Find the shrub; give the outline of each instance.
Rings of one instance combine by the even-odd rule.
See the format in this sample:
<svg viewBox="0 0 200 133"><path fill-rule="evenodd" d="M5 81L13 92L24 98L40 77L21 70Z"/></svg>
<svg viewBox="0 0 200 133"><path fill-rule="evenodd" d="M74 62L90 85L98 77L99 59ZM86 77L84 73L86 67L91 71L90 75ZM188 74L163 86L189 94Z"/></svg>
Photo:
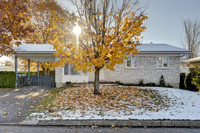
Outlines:
<svg viewBox="0 0 200 133"><path fill-rule="evenodd" d="M144 85L148 86L157 86L155 83L151 82Z"/></svg>
<svg viewBox="0 0 200 133"><path fill-rule="evenodd" d="M71 83L67 84L67 87L73 87L77 84L75 82L73 83L69 82Z"/></svg>
<svg viewBox="0 0 200 133"><path fill-rule="evenodd" d="M185 89L185 84L184 83L186 75L185 73L181 73L180 75L180 79L179 88L184 89Z"/></svg>
<svg viewBox="0 0 200 133"><path fill-rule="evenodd" d="M71 81L66 81L66 85L72 84L71 83Z"/></svg>
<svg viewBox="0 0 200 133"><path fill-rule="evenodd" d="M173 86L169 84L168 83L166 87L173 88Z"/></svg>
<svg viewBox="0 0 200 133"><path fill-rule="evenodd" d="M0 88L15 88L16 78L15 72L0 72Z"/></svg>
<svg viewBox="0 0 200 133"><path fill-rule="evenodd" d="M195 75L192 79L192 84L196 86L199 90L200 92L200 67L197 67L194 69Z"/></svg>
<svg viewBox="0 0 200 133"><path fill-rule="evenodd" d="M121 85L125 85L119 81L115 81L116 84Z"/></svg>
<svg viewBox="0 0 200 133"><path fill-rule="evenodd" d="M159 83L159 86L163 87L167 86L165 84L164 76L162 75L161 75Z"/></svg>
<svg viewBox="0 0 200 133"><path fill-rule="evenodd" d="M185 84L185 89L192 91L197 91L197 85L196 87L193 83L192 85L192 78L196 77L194 76L196 75L194 70L192 69L190 69L190 71L187 75L184 82Z"/></svg>
<svg viewBox="0 0 200 133"><path fill-rule="evenodd" d="M139 86L143 86L144 85L143 80L140 80L139 82Z"/></svg>

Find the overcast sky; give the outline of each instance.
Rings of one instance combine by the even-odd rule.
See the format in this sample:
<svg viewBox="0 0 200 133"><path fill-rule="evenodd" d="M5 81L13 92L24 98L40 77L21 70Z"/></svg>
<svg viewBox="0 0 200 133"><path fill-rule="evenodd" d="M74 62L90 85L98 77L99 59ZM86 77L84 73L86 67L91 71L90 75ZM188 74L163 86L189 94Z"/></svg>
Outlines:
<svg viewBox="0 0 200 133"><path fill-rule="evenodd" d="M144 39L143 38L143 43L151 43L149 42L158 43L166 43L177 46L181 47L181 38L183 38L183 29L182 20L185 18L198 19L200 22L200 0L140 0L142 6L143 5L148 5L148 7L146 11L146 15L150 18L146 21L147 25L147 29L144 33L143 35ZM58 2L62 3L68 7L69 10L71 6L69 5L69 0L58 0Z"/></svg>

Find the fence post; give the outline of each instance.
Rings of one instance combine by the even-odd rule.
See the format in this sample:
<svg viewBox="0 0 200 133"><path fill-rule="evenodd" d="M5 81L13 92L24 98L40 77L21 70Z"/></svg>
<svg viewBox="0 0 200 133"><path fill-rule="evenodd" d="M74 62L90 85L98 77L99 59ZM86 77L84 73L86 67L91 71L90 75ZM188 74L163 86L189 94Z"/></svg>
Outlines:
<svg viewBox="0 0 200 133"><path fill-rule="evenodd" d="M16 79L15 88L19 87L18 86L18 78L17 65L18 63L17 58L19 57L15 56L15 69Z"/></svg>
<svg viewBox="0 0 200 133"><path fill-rule="evenodd" d="M37 76L38 86L39 84L39 60L38 63L38 67L37 72Z"/></svg>
<svg viewBox="0 0 200 133"><path fill-rule="evenodd" d="M30 85L30 59L28 59L28 85Z"/></svg>

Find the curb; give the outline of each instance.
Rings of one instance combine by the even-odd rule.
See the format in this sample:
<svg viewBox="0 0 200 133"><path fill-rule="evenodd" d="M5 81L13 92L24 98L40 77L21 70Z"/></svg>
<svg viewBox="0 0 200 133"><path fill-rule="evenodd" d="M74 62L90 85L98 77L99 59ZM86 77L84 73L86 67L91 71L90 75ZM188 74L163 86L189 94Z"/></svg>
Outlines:
<svg viewBox="0 0 200 133"><path fill-rule="evenodd" d="M0 123L0 126L19 126L21 124L17 123Z"/></svg>
<svg viewBox="0 0 200 133"><path fill-rule="evenodd" d="M20 125L35 126L98 126L102 127L107 126L128 127L200 127L200 120L43 120L35 121L27 120L20 123Z"/></svg>

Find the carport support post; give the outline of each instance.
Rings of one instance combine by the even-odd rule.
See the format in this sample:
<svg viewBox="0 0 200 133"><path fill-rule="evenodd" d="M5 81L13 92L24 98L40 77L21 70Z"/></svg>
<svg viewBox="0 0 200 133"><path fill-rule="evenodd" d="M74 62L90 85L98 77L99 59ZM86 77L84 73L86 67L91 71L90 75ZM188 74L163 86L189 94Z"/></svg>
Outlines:
<svg viewBox="0 0 200 133"><path fill-rule="evenodd" d="M19 57L15 56L15 69L16 79L15 88L19 87L18 86L18 77L17 66L17 62L18 64L17 59Z"/></svg>
<svg viewBox="0 0 200 133"><path fill-rule="evenodd" d="M28 85L30 85L30 59L28 59Z"/></svg>
<svg viewBox="0 0 200 133"><path fill-rule="evenodd" d="M38 62L38 66L37 73L38 84L39 86L39 60Z"/></svg>

